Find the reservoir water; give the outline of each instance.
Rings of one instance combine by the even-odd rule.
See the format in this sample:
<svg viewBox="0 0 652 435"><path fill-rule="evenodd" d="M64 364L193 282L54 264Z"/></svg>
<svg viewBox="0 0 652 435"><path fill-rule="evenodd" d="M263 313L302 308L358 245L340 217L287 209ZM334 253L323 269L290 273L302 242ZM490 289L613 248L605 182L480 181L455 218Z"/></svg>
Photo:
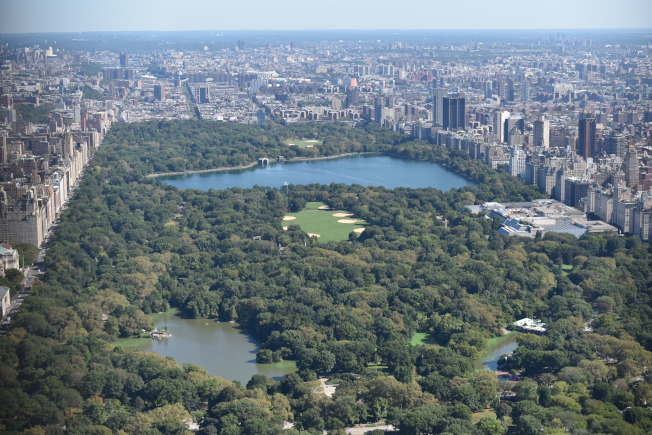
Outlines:
<svg viewBox="0 0 652 435"><path fill-rule="evenodd" d="M368 186L383 186L389 188L403 187L418 188L433 187L444 191L474 184L433 162L407 160L387 156L371 155L356 155L332 159L279 163L246 169L209 172L196 174L181 174L158 177L159 179L169 184L182 189L217 190L233 187L250 188L256 185L280 188L285 183L291 184L332 183L357 184Z"/></svg>
<svg viewBox="0 0 652 435"><path fill-rule="evenodd" d="M263 374L271 378L279 379L297 369L293 362L285 362L274 364L256 364L255 359L259 347L257 342L244 332L240 330L233 324L205 319L188 319L178 316L175 309L167 312L156 315L155 327L159 329L167 328L172 337L166 339L156 340L146 339L138 342L134 349L149 352L153 352L166 357L171 357L180 365L190 363L203 367L211 376L219 376L231 381L240 381L244 386L254 374Z"/></svg>

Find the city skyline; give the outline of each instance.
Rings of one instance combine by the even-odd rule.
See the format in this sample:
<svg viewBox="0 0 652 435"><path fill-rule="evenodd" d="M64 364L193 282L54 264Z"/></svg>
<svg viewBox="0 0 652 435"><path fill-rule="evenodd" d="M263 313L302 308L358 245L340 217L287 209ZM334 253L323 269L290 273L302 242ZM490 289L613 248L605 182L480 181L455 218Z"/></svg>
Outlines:
<svg viewBox="0 0 652 435"><path fill-rule="evenodd" d="M605 0L578 0L571 2L560 0L551 0L544 3L530 2L526 4L512 0L496 1L488 8L486 1L468 0L463 10L451 2L434 2L423 0L412 2L409 8L400 8L390 1L353 3L337 0L328 3L328 8L315 9L295 0L280 0L272 4L256 0L248 3L245 14L238 5L227 3L210 3L203 0L187 0L179 8L179 3L168 0L154 2L118 0L109 8L101 4L70 2L62 2L55 8L46 0L4 0L0 6L0 29L5 33L118 31L184 31L207 30L337 30L358 29L363 30L494 29L498 30L519 29L616 29L649 28L649 18L652 14L652 3L645 0L622 0L617 7Z"/></svg>

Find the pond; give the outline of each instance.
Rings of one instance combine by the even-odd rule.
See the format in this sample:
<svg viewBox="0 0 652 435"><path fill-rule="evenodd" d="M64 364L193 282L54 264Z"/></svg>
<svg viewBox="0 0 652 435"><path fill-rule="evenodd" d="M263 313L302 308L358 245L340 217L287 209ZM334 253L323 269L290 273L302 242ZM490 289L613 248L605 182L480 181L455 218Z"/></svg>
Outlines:
<svg viewBox="0 0 652 435"><path fill-rule="evenodd" d="M475 365L477 369L484 369L494 371L498 370L498 361L500 360L501 356L512 352L519 346L516 340L519 334L516 332L511 332L508 334L487 340L487 353L482 357L475 361Z"/></svg>
<svg viewBox="0 0 652 435"><path fill-rule="evenodd" d="M377 155L356 155L339 158L270 164L264 167L256 167L248 169L230 170L190 174L169 175L158 177L161 181L182 189L217 190L233 187L250 188L256 185L280 188L285 183L291 184L332 183L357 184L368 186L423 188L432 187L445 191L475 184L433 162L409 160Z"/></svg>
<svg viewBox="0 0 652 435"><path fill-rule="evenodd" d="M296 370L295 362L287 361L275 364L257 364L254 359L260 346L253 338L241 330L234 324L205 319L189 319L180 317L175 309L155 316L155 327L159 329L167 328L168 333L173 336L162 340L142 339L133 343L128 347L139 350L156 353L160 355L173 358L180 365L190 363L203 367L211 376L219 376L231 381L240 381L244 386L254 374L263 374L274 379L278 379Z"/></svg>

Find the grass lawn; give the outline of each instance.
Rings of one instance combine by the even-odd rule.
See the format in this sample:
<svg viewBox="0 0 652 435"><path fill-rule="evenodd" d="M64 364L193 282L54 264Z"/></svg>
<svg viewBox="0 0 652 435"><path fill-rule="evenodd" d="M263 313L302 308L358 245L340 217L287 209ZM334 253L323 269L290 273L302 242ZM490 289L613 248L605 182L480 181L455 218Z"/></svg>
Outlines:
<svg viewBox="0 0 652 435"><path fill-rule="evenodd" d="M288 213L283 222L284 227L291 225L298 225L304 231L309 234L319 234L319 241L335 241L348 240L349 233L355 229L362 229L367 223L363 221L353 222L337 222L340 220L355 220L354 216L342 216L342 214L348 214L348 212L340 210L330 210L318 209L326 205L320 202L309 202L301 212L295 213ZM287 217L295 219L288 220ZM335 214L339 216L332 216Z"/></svg>
<svg viewBox="0 0 652 435"><path fill-rule="evenodd" d="M383 371L387 370L388 366L387 365L377 364L369 364L368 363L367 368L376 370Z"/></svg>
<svg viewBox="0 0 652 435"><path fill-rule="evenodd" d="M152 338L121 338L112 343L115 345L124 348L136 348L142 345L152 341Z"/></svg>
<svg viewBox="0 0 652 435"><path fill-rule="evenodd" d="M410 341L410 345L415 346L422 345L426 345L433 344L433 341L429 333L425 332L415 332Z"/></svg>
<svg viewBox="0 0 652 435"><path fill-rule="evenodd" d="M478 423L482 418L486 417L490 417L494 419L496 418L496 415L494 411L490 410L484 410L484 411L472 413L471 419L471 423L474 425Z"/></svg>
<svg viewBox="0 0 652 435"><path fill-rule="evenodd" d="M562 270L562 274L565 276L569 274L573 269L573 265L563 264L561 268Z"/></svg>
<svg viewBox="0 0 652 435"><path fill-rule="evenodd" d="M135 338L120 338L116 340L113 344L124 348L136 348L153 340L149 337L145 338ZM155 328L160 316L169 313L178 314L179 310L176 308L171 308L167 312L161 313L152 313L151 316Z"/></svg>
<svg viewBox="0 0 652 435"><path fill-rule="evenodd" d="M292 140L287 140L286 139L285 144L289 146L296 146L300 148L306 148L321 145L323 141L311 139L290 139Z"/></svg>

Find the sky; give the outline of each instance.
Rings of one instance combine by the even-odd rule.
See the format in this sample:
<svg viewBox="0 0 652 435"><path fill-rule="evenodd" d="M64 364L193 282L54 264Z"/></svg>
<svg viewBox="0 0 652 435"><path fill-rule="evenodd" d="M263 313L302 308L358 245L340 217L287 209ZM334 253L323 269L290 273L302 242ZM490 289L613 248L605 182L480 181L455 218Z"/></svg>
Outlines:
<svg viewBox="0 0 652 435"><path fill-rule="evenodd" d="M652 0L407 0L326 0L122 0L96 1L66 0L0 0L0 33L114 31L231 30L371 29L549 29L652 28Z"/></svg>

